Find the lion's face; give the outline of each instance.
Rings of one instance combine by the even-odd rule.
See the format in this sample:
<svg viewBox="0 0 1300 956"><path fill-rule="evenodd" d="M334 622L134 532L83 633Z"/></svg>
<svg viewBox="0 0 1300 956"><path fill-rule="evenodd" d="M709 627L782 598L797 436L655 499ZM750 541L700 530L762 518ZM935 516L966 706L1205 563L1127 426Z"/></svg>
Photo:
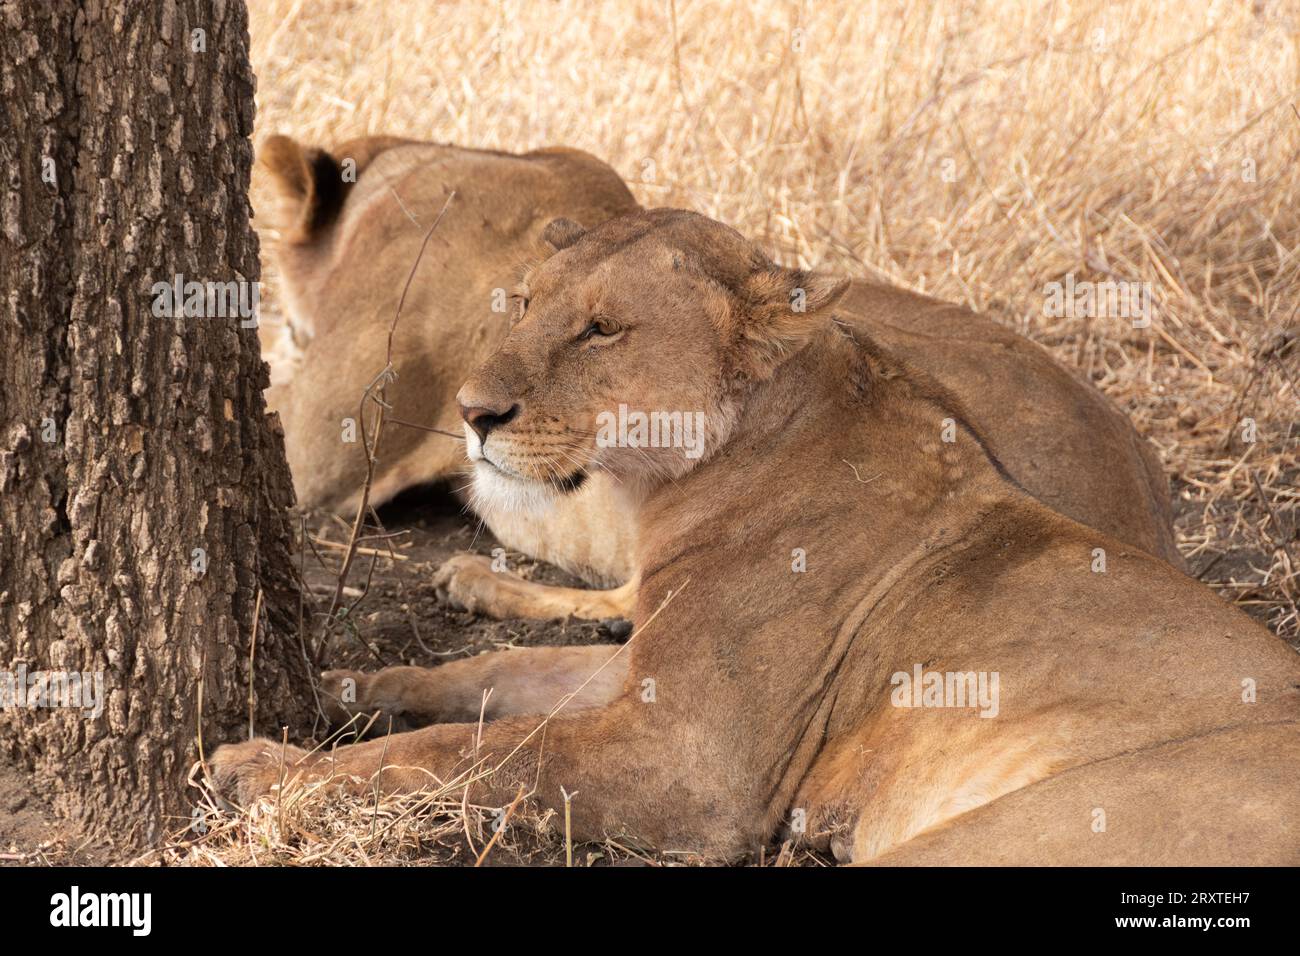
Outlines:
<svg viewBox="0 0 1300 956"><path fill-rule="evenodd" d="M693 213L656 209L612 220L588 232L563 219L551 224L544 236L557 252L527 274L517 292L515 324L502 346L464 385L457 396L464 417L468 456L474 464L475 492L488 507L536 507L580 487L592 470L607 470L616 481L639 489L684 474L727 441L747 383L766 378L780 360L803 344L821 312L841 293L846 284L775 266L757 248L731 229Z"/></svg>

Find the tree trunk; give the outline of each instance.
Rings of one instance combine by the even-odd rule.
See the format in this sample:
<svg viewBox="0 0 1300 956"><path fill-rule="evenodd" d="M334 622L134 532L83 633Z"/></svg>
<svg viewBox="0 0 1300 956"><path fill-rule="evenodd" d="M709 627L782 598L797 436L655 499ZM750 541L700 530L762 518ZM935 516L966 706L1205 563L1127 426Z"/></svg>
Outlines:
<svg viewBox="0 0 1300 956"><path fill-rule="evenodd" d="M278 423L264 412L267 371L251 321L219 316L221 300L204 300L201 315L170 317L158 283L237 281L247 303L259 277L258 249L248 206L254 81L248 59L247 13L240 0L0 0L0 159L7 182L0 189L0 699L26 677L26 697L0 717L0 743L36 772L36 785L91 835L139 847L187 825L195 795L184 782L202 744L247 736L251 670L259 734L303 720L308 673L298 628L298 596L289 517L292 492ZM58 673L85 675L81 707L41 680ZM261 621L250 663L259 589ZM93 701L96 674L102 676L102 699Z"/></svg>

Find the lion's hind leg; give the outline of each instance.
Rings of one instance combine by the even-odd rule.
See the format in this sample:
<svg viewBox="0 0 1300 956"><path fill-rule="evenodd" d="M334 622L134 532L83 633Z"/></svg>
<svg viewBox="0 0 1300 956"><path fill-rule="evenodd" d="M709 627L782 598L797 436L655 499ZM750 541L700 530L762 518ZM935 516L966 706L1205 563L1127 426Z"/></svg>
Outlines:
<svg viewBox="0 0 1300 956"><path fill-rule="evenodd" d="M1298 865L1300 856L1300 723L1243 725L1074 767L1002 797L920 834L878 856L854 851L854 862L893 866L913 865L1228 866Z"/></svg>

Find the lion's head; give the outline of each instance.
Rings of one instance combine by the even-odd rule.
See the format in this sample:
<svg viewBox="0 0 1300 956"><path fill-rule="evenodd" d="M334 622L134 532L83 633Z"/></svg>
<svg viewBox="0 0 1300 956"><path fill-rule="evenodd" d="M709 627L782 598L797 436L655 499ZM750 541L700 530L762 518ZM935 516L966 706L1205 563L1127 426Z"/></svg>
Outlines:
<svg viewBox="0 0 1300 956"><path fill-rule="evenodd" d="M617 481L637 490L685 473L726 443L748 389L765 379L827 323L830 308L848 287L848 281L779 266L736 231L696 213L662 208L616 218L588 231L565 219L549 224L543 237L555 252L527 273L517 291L514 326L498 351L468 379L457 396L465 420L468 456L475 465L475 492L487 507L538 507L581 486L590 472L603 469Z"/></svg>

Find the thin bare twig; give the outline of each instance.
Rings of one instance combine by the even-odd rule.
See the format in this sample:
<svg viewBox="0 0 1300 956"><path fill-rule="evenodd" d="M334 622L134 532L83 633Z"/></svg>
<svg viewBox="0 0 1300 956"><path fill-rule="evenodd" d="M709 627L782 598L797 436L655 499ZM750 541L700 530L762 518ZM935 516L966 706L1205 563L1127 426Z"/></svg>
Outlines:
<svg viewBox="0 0 1300 956"><path fill-rule="evenodd" d="M357 542L368 507L377 458L377 451L383 427L385 413L389 406L386 400L386 389L393 376L392 353L393 338L409 289L429 241L456 195L456 191L452 189L434 221L426 232L410 270L388 332L385 367L372 381L363 394L359 411L359 421L362 431L362 445L366 452L366 474L349 541L327 617L327 626L333 626L336 613L343 597L343 590L356 553ZM376 388L378 393L374 440L367 445L365 433L365 403L375 396Z"/></svg>

